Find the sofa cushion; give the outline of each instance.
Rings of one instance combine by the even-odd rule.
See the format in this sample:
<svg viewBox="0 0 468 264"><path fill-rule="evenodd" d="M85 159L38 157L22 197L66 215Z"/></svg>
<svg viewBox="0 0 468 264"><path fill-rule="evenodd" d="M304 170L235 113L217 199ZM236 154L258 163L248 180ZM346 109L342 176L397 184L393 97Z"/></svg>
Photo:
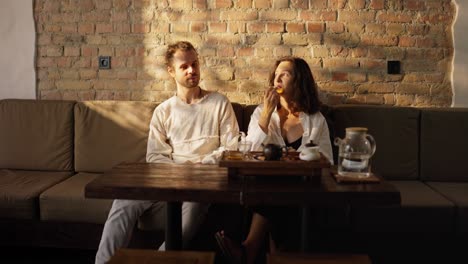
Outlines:
<svg viewBox="0 0 468 264"><path fill-rule="evenodd" d="M41 192L71 176L71 172L57 172L35 171L9 170L7 169L0 169L0 218L23 219L39 219L39 206L38 199Z"/></svg>
<svg viewBox="0 0 468 264"><path fill-rule="evenodd" d="M97 223L101 224L105 222L113 200L105 199L93 199L85 198L84 193L85 185L100 176L100 174L83 173L79 173L66 180L48 189L40 195L40 212L41 220L46 221L84 222L89 223Z"/></svg>
<svg viewBox="0 0 468 264"><path fill-rule="evenodd" d="M387 206L352 208L352 224L355 230L363 232L432 232L449 233L454 231L455 205L443 196L438 193L422 182L418 181L391 181L391 183L397 187L401 194L401 206Z"/></svg>
<svg viewBox="0 0 468 264"><path fill-rule="evenodd" d="M0 101L0 168L53 171L66 171L73 170L73 110L74 102L68 101L52 101L30 100L9 99Z"/></svg>
<svg viewBox="0 0 468 264"><path fill-rule="evenodd" d="M111 168L121 162L144 162L146 158L147 140L150 122L156 103L148 102L97 101L90 101L76 103L75 110L75 170L78 172L102 172Z"/></svg>
<svg viewBox="0 0 468 264"><path fill-rule="evenodd" d="M460 233L468 234L468 183L452 182L426 182L429 186L447 198L455 204L457 209L456 215L457 217L455 221L456 225L456 231Z"/></svg>
<svg viewBox="0 0 468 264"><path fill-rule="evenodd" d="M465 168L462 164L466 164L467 160L468 140L466 139L468 131L468 108L438 108L436 109L422 109L421 114L421 137L420 141L421 151L421 179L429 181L461 181L468 182L468 174Z"/></svg>
<svg viewBox="0 0 468 264"><path fill-rule="evenodd" d="M337 137L343 138L345 134L345 127L368 127L368 133L372 135L376 142L376 151L374 155L371 159L372 165L372 171L377 172L386 179L395 180L414 180L419 178L419 115L420 113L418 109L406 107L393 107L361 105L342 105L333 107L331 115L332 121L335 126L334 131Z"/></svg>

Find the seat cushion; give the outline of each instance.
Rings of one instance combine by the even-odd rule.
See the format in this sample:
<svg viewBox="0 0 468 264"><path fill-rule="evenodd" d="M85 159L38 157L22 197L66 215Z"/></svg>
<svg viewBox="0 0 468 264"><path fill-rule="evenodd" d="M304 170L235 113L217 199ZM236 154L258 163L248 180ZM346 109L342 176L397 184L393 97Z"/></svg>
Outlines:
<svg viewBox="0 0 468 264"><path fill-rule="evenodd" d="M0 169L0 214L1 218L21 219L39 219L39 196L43 191L68 178L73 173L69 172L58 172L36 171L8 170L6 169Z"/></svg>
<svg viewBox="0 0 468 264"><path fill-rule="evenodd" d="M156 103L148 102L99 101L78 102L75 107L75 171L80 172L103 172L122 162L144 162L146 158L147 142L149 125Z"/></svg>
<svg viewBox="0 0 468 264"><path fill-rule="evenodd" d="M355 230L365 232L369 231L374 232L434 232L449 233L454 231L455 204L438 193L422 182L418 181L391 181L401 193L401 206L386 206L359 208L352 208L352 224Z"/></svg>
<svg viewBox="0 0 468 264"><path fill-rule="evenodd" d="M97 223L101 224L105 222L112 204L112 200L104 199L93 199L85 198L84 193L85 185L100 176L100 174L83 173L79 173L45 191L40 196L40 212L41 220L46 221L84 222L89 223Z"/></svg>
<svg viewBox="0 0 468 264"><path fill-rule="evenodd" d="M56 171L69 171L73 170L73 107L76 102L66 101L52 101L8 99L10 100L0 100L0 168L31 170Z"/></svg>
<svg viewBox="0 0 468 264"><path fill-rule="evenodd" d="M368 127L368 133L372 135L376 142L376 151L373 157L371 158L372 170L387 179L392 180L414 180L419 179L419 120L420 112L418 109L406 107L394 107L361 105L342 105L333 107L331 113L331 118L335 127L334 131L337 137L344 138L346 127Z"/></svg>
<svg viewBox="0 0 468 264"><path fill-rule="evenodd" d="M464 165L462 164L466 164L468 155L466 153L468 149L468 140L465 139L468 132L468 108L437 108L435 109L423 109L421 113L421 179L427 181L435 181L468 182L468 174Z"/></svg>
<svg viewBox="0 0 468 264"><path fill-rule="evenodd" d="M456 231L460 233L468 234L468 183L456 182L426 182L429 186L447 198L455 204L457 209L455 224L456 222Z"/></svg>

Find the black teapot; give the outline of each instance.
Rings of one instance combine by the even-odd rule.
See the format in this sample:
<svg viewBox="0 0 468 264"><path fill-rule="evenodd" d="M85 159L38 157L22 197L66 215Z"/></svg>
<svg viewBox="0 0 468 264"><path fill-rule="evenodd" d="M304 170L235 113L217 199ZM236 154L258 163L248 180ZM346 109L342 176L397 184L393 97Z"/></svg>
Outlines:
<svg viewBox="0 0 468 264"><path fill-rule="evenodd" d="M283 151L286 152L286 148L276 144L274 144L270 143L265 145L263 144L262 143L263 149L263 153L266 161L269 161L280 160L283 155Z"/></svg>

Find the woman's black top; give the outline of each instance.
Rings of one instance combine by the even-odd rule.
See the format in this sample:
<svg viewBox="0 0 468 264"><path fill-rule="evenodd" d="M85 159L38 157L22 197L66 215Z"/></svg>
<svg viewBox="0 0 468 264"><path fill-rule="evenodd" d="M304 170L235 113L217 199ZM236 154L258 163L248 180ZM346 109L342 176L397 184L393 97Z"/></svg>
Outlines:
<svg viewBox="0 0 468 264"><path fill-rule="evenodd" d="M291 143L287 142L287 140L285 140L286 143L286 147L291 147L295 149L296 151L301 145L302 141L302 137L299 138L293 142Z"/></svg>

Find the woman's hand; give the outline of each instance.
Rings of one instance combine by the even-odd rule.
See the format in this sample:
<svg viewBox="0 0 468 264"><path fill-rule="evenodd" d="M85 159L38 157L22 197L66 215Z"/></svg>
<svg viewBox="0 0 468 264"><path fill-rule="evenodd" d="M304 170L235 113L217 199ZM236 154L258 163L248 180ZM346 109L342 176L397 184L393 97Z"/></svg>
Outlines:
<svg viewBox="0 0 468 264"><path fill-rule="evenodd" d="M279 94L277 93L275 88L271 87L265 91L264 100L264 111L265 111L270 115L272 114L276 107L279 102Z"/></svg>
<svg viewBox="0 0 468 264"><path fill-rule="evenodd" d="M279 102L279 96L275 88L271 87L265 91L264 99L263 101L264 107L259 120L259 125L265 133L268 133L268 127L271 117L272 114Z"/></svg>

